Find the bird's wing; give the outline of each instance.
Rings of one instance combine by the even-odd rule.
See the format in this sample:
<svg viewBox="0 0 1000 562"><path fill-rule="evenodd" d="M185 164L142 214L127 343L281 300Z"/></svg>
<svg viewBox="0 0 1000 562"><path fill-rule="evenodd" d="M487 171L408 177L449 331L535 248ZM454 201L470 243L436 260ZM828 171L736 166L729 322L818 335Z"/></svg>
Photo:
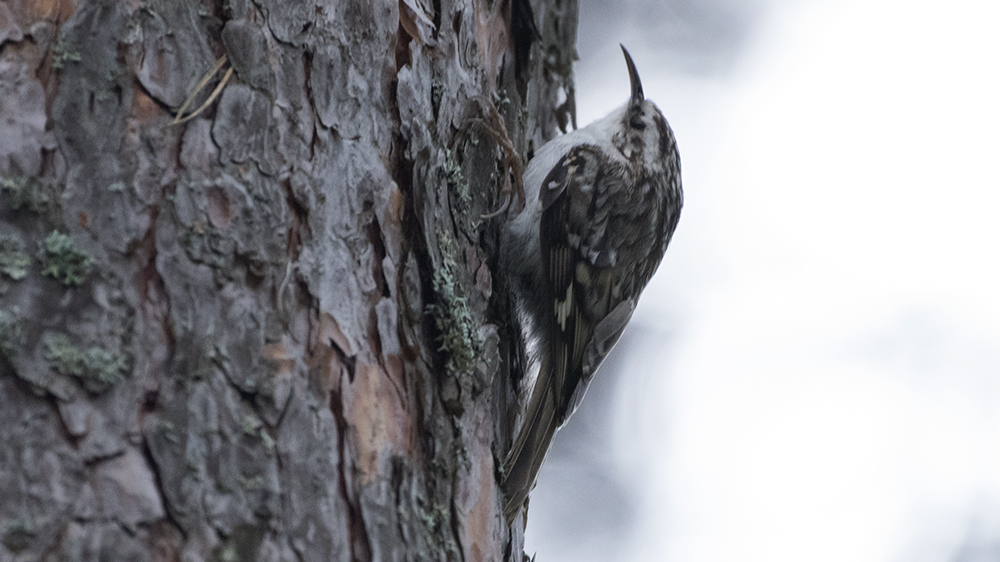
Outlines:
<svg viewBox="0 0 1000 562"><path fill-rule="evenodd" d="M594 325L600 321L600 312L606 313L612 268L607 256L602 257L589 250L596 247L591 241L602 239L606 220L602 218L600 181L607 181L606 159L596 147L581 145L573 148L558 161L542 182L539 197L543 209L539 235L544 273L541 287L536 287L543 302L554 303L549 316L540 320L545 324L541 331L549 335L542 349L542 361L521 428L503 464L504 512L508 522L512 519L528 495L544 459L555 431L568 417L567 404L571 398L581 398L587 381L580 385L584 351L594 337Z"/></svg>
<svg viewBox="0 0 1000 562"><path fill-rule="evenodd" d="M538 298L551 306L538 331L543 334L542 362L521 428L503 464L504 512L509 522L514 517L532 487L556 429L563 424L579 404L594 373L621 334L631 316L639 295L662 256L664 226L657 186L646 179L631 177L623 164L610 160L608 152L591 145L580 145L568 150L542 181L539 194L542 211L539 240L543 273Z"/></svg>
<svg viewBox="0 0 1000 562"><path fill-rule="evenodd" d="M617 211L612 196L622 192L623 175L600 149L583 144L572 149L556 164L543 182L540 194L543 209L540 234L541 255L550 302L554 302L550 324L550 341L545 352L549 359L548 374L555 404L559 405L556 423L561 424L572 412L601 359L617 338L631 314L633 302L611 317L614 328L602 327L601 355L592 344L597 327L629 296L614 295L618 250L615 241L608 238L609 223ZM611 345L606 345L612 332Z"/></svg>

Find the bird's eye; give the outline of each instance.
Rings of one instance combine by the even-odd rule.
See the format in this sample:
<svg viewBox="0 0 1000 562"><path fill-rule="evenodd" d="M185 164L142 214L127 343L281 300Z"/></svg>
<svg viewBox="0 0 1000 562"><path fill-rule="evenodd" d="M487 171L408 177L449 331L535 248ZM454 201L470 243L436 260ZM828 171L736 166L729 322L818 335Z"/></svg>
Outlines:
<svg viewBox="0 0 1000 562"><path fill-rule="evenodd" d="M641 130L645 129L646 125L642 120L640 115L635 115L630 118L629 125L633 128L637 130Z"/></svg>

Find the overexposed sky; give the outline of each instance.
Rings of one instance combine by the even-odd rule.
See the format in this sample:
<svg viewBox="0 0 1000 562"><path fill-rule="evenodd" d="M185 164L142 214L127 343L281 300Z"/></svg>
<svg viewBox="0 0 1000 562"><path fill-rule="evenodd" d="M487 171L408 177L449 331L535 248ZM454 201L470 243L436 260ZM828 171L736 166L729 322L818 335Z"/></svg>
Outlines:
<svg viewBox="0 0 1000 562"><path fill-rule="evenodd" d="M616 43L625 42L637 63L647 97L658 103L677 133L687 201L675 239L619 347L605 365L580 410L560 433L533 495L525 548L541 562L603 560L729 561L978 562L1000 559L1000 8L996 1L806 0L695 0L664 2L636 0L614 11L586 1L581 12L580 61L576 68L579 123L586 124L627 99L627 75Z"/></svg>

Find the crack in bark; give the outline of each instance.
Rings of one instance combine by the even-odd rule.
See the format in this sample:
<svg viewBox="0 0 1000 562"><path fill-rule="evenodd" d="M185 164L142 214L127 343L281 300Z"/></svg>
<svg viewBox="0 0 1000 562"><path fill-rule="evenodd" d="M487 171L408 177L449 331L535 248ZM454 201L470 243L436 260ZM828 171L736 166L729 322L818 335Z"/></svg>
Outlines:
<svg viewBox="0 0 1000 562"><path fill-rule="evenodd" d="M297 260L301 252L305 237L308 238L312 235L309 223L309 209L296 197L293 189L290 180L286 178L279 182L285 193L285 201L292 213L292 222L288 229L286 240L286 253L293 260Z"/></svg>
<svg viewBox="0 0 1000 562"><path fill-rule="evenodd" d="M331 391L329 406L334 416L337 427L337 437L339 453L338 460L338 470L339 476L338 489L348 508L347 518L348 524L347 534L353 562L372 562L372 551L370 542L361 512L360 501L352 500L348 487L346 476L347 464L345 460L347 456L346 436L347 424L343 411L342 393L339 388Z"/></svg>
<svg viewBox="0 0 1000 562"><path fill-rule="evenodd" d="M304 90L311 114L310 116L312 121L311 134L309 141L309 161L315 160L316 150L316 146L319 140L319 136L317 133L317 127L320 126L312 85L312 67L314 55L312 51L305 47L302 54L303 60Z"/></svg>
<svg viewBox="0 0 1000 562"><path fill-rule="evenodd" d="M185 530L171 512L175 508L171 505L165 490L159 467L156 462L149 447L148 442L144 435L140 449L144 459L150 468L157 491L164 507L164 517L161 519L171 526L180 533L183 541L188 541L188 536Z"/></svg>
<svg viewBox="0 0 1000 562"><path fill-rule="evenodd" d="M161 208L159 204L149 205L149 227L135 250L141 264L136 276L136 280L141 300L139 307L142 315L151 320L150 325L158 325L165 340L166 354L162 362L154 368L158 368L160 376L176 355L176 338L170 318L171 310L170 296L164 280L157 267L158 252L156 234L157 224ZM152 474L156 490L164 507L164 516L162 521L174 528L180 535L183 543L188 540L188 534L173 513L177 508L171 504L169 497L166 493L160 469L154 458L145 434L141 431L142 437L140 450ZM147 414L159 410L160 387L161 381L156 377L156 388L145 392L139 406L139 427ZM164 186L161 191L161 201L168 199L170 186ZM181 151L179 145L175 154L178 159L176 165L180 168L179 156ZM183 136L179 135L178 140L180 146Z"/></svg>
<svg viewBox="0 0 1000 562"><path fill-rule="evenodd" d="M390 297L390 291L383 267L383 262L386 256L386 249L381 225L376 214L373 214L372 220L368 226L368 238L372 245L374 254L373 263L373 277L380 286L375 289L380 292L381 297Z"/></svg>
<svg viewBox="0 0 1000 562"><path fill-rule="evenodd" d="M159 99L146 88L138 78L133 76L133 86L138 88L142 93L150 99L162 110L165 115L172 116L173 112L172 108L166 103ZM93 111L93 98L94 94L92 91L90 100L91 112ZM118 56L124 61L124 52ZM119 106L121 103L121 94L119 91ZM128 66L122 61L123 68ZM178 149L178 156L180 152Z"/></svg>
<svg viewBox="0 0 1000 562"><path fill-rule="evenodd" d="M166 339L167 354L162 366L168 365L172 362L176 352L176 338L170 318L171 309L170 296L164 280L157 267L156 262L158 255L156 240L156 227L161 208L156 204L149 207L150 214L149 227L136 249L137 252L148 252L145 256L145 262L139 270L137 277L137 282L142 303L150 305L154 310L143 311L148 314L152 314L156 311L160 312L157 323L161 328L161 332ZM168 195L166 186L161 193L161 200L167 199Z"/></svg>

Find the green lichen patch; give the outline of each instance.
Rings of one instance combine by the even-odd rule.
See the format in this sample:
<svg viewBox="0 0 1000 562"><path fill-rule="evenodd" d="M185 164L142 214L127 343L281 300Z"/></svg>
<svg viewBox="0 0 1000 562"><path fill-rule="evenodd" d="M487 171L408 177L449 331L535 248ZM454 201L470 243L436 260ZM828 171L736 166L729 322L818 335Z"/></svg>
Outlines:
<svg viewBox="0 0 1000 562"><path fill-rule="evenodd" d="M77 249L74 240L68 235L53 231L39 245L39 256L45 266L41 273L57 279L67 286L82 284L93 261L91 257Z"/></svg>
<svg viewBox="0 0 1000 562"><path fill-rule="evenodd" d="M23 335L20 327L17 308L15 307L12 311L0 310L0 352L9 358L13 358L23 343Z"/></svg>
<svg viewBox="0 0 1000 562"><path fill-rule="evenodd" d="M263 426L259 430L259 436L265 449L266 453L270 456L274 456L276 448L276 443L274 439Z"/></svg>
<svg viewBox="0 0 1000 562"><path fill-rule="evenodd" d="M443 170L446 182L454 189L463 203L467 203L471 202L471 193L469 184L462 171L452 151L448 150L446 154L445 164Z"/></svg>
<svg viewBox="0 0 1000 562"><path fill-rule="evenodd" d="M6 519L0 526L0 542L9 550L14 553L18 553L28 548L28 547L37 535L33 525L28 521L17 519Z"/></svg>
<svg viewBox="0 0 1000 562"><path fill-rule="evenodd" d="M436 303L428 306L428 311L434 319L438 332L439 350L447 354L446 367L448 373L455 376L471 372L475 366L475 361L482 343L467 300L456 277L458 266L448 249L455 247L450 235L438 234L442 242L441 248L444 255L441 266L435 269L433 280L434 289L437 296Z"/></svg>
<svg viewBox="0 0 1000 562"><path fill-rule="evenodd" d="M426 535L431 542L428 546L434 549L435 554L446 553L458 555L458 547L450 530L450 525L452 514L450 507L447 503L426 498L423 493L416 496L415 509L412 515L414 521L429 531ZM423 557L417 557L421 559L432 559L437 557L425 552ZM451 559L459 556L447 556Z"/></svg>
<svg viewBox="0 0 1000 562"><path fill-rule="evenodd" d="M18 210L25 208L37 213L43 211L48 202L48 198L40 188L36 179L29 176L11 176L13 177L0 176L0 191L9 193L13 209Z"/></svg>
<svg viewBox="0 0 1000 562"><path fill-rule="evenodd" d="M43 338L45 346L45 357L57 372L78 378L89 393L100 394L123 380L126 366L124 357L97 346L92 346L85 350L73 345L68 335L61 333L47 333Z"/></svg>
<svg viewBox="0 0 1000 562"><path fill-rule="evenodd" d="M70 48L67 44L64 36L61 36L52 51L52 67L58 69L63 68L67 62L81 62L81 56L79 52Z"/></svg>
<svg viewBox="0 0 1000 562"><path fill-rule="evenodd" d="M28 254L24 252L24 246L23 242L19 236L15 234L4 234L0 236L0 272L1 272L15 281L20 280L27 276L31 262L31 258Z"/></svg>
<svg viewBox="0 0 1000 562"><path fill-rule="evenodd" d="M94 392L99 392L122 381L124 377L124 372L126 367L125 358L100 347L89 347L83 356L84 372L84 383L88 390Z"/></svg>
<svg viewBox="0 0 1000 562"><path fill-rule="evenodd" d="M501 90L490 93L490 100L494 105L498 112L506 111L512 103L506 90Z"/></svg>
<svg viewBox="0 0 1000 562"><path fill-rule="evenodd" d="M260 548L264 535L264 529L246 524L241 524L236 526L224 542L216 546L210 554L208 560L210 562L234 562L258 560L260 556Z"/></svg>
<svg viewBox="0 0 1000 562"><path fill-rule="evenodd" d="M258 436L258 431L263 425L259 418L252 415L245 415L242 421L241 428L244 434L248 436Z"/></svg>
<svg viewBox="0 0 1000 562"><path fill-rule="evenodd" d="M265 489L265 481L263 477L259 475L241 475L238 480L240 487L246 491L253 491Z"/></svg>
<svg viewBox="0 0 1000 562"><path fill-rule="evenodd" d="M434 285L440 304L430 305L430 311L434 318L439 334L440 351L445 351L448 356L446 367L450 373L454 374L467 372L471 370L475 356L474 349L475 342L472 317L466 297L460 293L454 278L449 272L439 269L434 274Z"/></svg>
<svg viewBox="0 0 1000 562"><path fill-rule="evenodd" d="M58 333L46 334L44 341L46 348L45 357L57 371L63 374L76 375L82 375L83 371L83 354L77 347L72 344L69 338L66 334Z"/></svg>

